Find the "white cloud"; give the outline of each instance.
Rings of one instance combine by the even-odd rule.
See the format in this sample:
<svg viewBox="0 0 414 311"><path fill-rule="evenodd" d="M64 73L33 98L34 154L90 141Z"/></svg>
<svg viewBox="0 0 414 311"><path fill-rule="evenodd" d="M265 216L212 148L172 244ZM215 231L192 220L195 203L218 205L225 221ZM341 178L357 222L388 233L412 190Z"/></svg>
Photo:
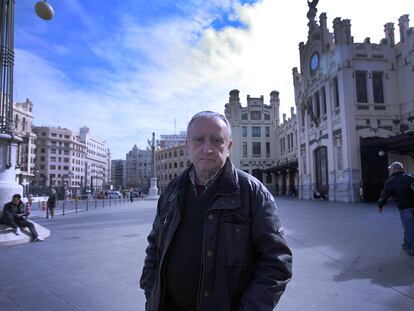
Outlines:
<svg viewBox="0 0 414 311"><path fill-rule="evenodd" d="M229 10L232 19L242 21L247 26L240 28L227 27L217 31L207 26L215 16L210 9L213 5L219 6L221 2L207 4L207 10L203 1L192 3L194 13L187 19L173 19L148 26L142 26L129 16L124 16L116 33L96 41L89 42L88 48L94 52L97 58L108 63L107 68L86 67L79 71L91 82L80 89L75 87L77 81L73 81L55 64L35 56L25 50L17 49L16 54L16 90L21 100L29 96L35 103L35 124L60 125L76 130L83 125L89 126L96 137L107 141L115 158L123 157L135 143L142 148L146 146L146 140L154 130L157 134L174 132L174 119L177 119L177 130L184 129L188 118L201 109L223 111L230 90L236 88L241 91L241 101L245 106L247 93L256 98L263 94L268 102L271 90L279 90L281 98L281 113L287 113L294 104L291 69L299 66L298 42L307 40L306 3L295 1L281 5L280 1L264 0L254 5L240 5L235 1L225 1L219 8ZM352 17L353 33L357 39L371 35L373 41L380 41L383 23L396 20L402 14L411 12L401 11L406 5L405 1L394 0L392 8L379 6L378 1L362 1L350 0L346 2L332 1L321 1L318 14L328 10L328 22L338 15L344 18ZM366 20L374 17L364 15L373 6L377 8L374 24ZM85 23L92 25L93 21L85 18ZM58 49L61 54L66 50Z"/></svg>

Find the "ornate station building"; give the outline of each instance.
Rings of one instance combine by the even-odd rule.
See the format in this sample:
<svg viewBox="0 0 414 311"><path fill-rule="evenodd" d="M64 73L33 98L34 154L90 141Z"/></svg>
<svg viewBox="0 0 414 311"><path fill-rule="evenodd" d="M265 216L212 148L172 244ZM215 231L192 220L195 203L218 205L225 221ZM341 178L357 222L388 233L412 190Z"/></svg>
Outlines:
<svg viewBox="0 0 414 311"><path fill-rule="evenodd" d="M360 200L363 193L363 200L376 200L381 192L384 181L388 176L387 167L390 162L398 160L404 164L409 172L414 170L414 29L409 27L409 15L400 16L398 25L400 41L395 41L395 28L393 23L386 23L384 29L384 37L380 43L371 43L369 37L360 43L354 43L351 31L351 22L347 19L335 18L333 22L333 34L328 30L326 13L319 15L319 24L315 19L317 11L314 2L309 2L308 23L309 29L306 43L301 42L299 46L300 58L300 68L293 68L296 109L298 117L299 198L313 198L316 194L333 201L351 202Z"/></svg>

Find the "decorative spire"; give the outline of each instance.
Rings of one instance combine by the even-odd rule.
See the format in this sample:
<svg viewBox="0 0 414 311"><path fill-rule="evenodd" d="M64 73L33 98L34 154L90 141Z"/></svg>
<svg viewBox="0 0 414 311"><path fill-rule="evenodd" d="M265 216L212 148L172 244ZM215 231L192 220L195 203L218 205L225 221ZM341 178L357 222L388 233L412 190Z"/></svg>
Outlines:
<svg viewBox="0 0 414 311"><path fill-rule="evenodd" d="M320 0L315 0L311 1L307 0L309 8L309 10L307 14L307 16L309 20L308 27L309 25L309 35L314 31L317 29L317 24L315 20L316 15L317 11L316 7L319 1Z"/></svg>

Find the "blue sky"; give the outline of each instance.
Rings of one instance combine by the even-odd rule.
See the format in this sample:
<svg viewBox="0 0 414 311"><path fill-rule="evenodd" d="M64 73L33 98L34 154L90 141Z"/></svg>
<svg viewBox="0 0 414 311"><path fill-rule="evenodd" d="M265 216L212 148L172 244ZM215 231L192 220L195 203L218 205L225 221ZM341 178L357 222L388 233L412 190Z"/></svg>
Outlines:
<svg viewBox="0 0 414 311"><path fill-rule="evenodd" d="M258 97L263 94L267 103L272 90L280 91L282 113L287 113L294 104L291 70L299 65L298 43L307 39L306 0L279 1L273 0L251 1L223 0L202 1L194 0L134 0L112 1L48 0L56 12L52 21L41 21L33 11L35 1L16 1L15 14L15 69L14 94L16 102L30 98L34 103L34 124L66 127L76 131L87 124L95 137L106 141L114 159L121 158L136 144L145 149L147 140L155 130L156 135L172 133L185 129L187 120L196 112L207 109L223 112L230 89L240 89L242 106L246 104L246 96ZM327 12L329 26L332 31L332 20L338 16L351 19L352 33L357 43L370 36L372 42L379 42L383 35L383 24L394 21L398 39L398 19L401 14L414 14L414 4L407 0L384 1L372 0L359 1L319 0L318 13Z"/></svg>

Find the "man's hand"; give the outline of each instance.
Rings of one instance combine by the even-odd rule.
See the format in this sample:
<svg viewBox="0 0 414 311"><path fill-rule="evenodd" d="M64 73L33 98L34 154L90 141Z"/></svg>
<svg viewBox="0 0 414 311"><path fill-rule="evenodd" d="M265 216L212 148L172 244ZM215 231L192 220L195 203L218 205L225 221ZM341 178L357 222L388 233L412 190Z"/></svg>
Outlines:
<svg viewBox="0 0 414 311"><path fill-rule="evenodd" d="M24 215L25 217L26 213L20 213L22 214L17 214L17 218L24 218Z"/></svg>
<svg viewBox="0 0 414 311"><path fill-rule="evenodd" d="M378 206L378 212L381 213L382 213L383 209L383 207Z"/></svg>

